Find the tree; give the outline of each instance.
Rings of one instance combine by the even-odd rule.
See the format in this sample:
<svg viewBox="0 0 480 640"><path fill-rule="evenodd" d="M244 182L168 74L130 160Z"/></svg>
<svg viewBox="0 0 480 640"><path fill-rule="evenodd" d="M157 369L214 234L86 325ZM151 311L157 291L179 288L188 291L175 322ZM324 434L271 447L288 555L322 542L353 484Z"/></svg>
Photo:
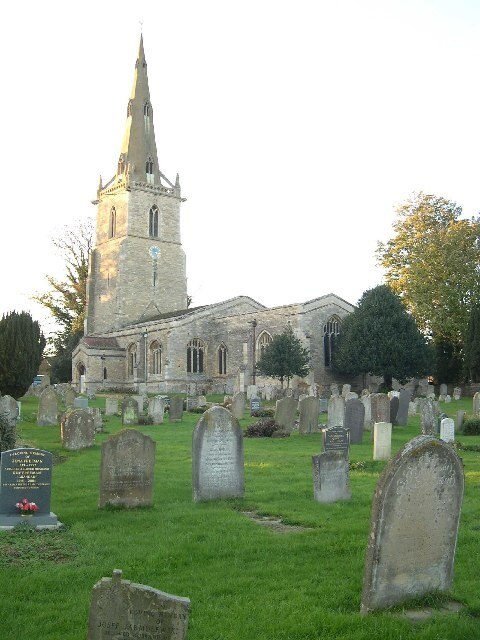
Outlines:
<svg viewBox="0 0 480 640"><path fill-rule="evenodd" d="M472 306L480 294L480 219L460 219L463 210L455 203L444 198L419 192L415 194L397 209L398 218L394 225L395 236L385 244L379 242L377 250L378 263L386 269L386 281L395 293L399 294L407 308L414 317L419 328L434 339L451 342L459 352Z"/></svg>
<svg viewBox="0 0 480 640"><path fill-rule="evenodd" d="M467 327L464 344L464 368L467 379L473 382L480 382L480 304L475 304L471 312Z"/></svg>
<svg viewBox="0 0 480 640"><path fill-rule="evenodd" d="M279 379L282 387L286 378L288 388L290 379L294 376L305 377L309 371L309 353L307 349L303 347L301 341L294 335L293 330L289 324L284 332L274 337L271 343L267 345L263 351L259 360L256 365L259 372L263 375Z"/></svg>
<svg viewBox="0 0 480 640"><path fill-rule="evenodd" d="M368 374L383 377L385 387L391 390L393 377L403 383L413 377L423 376L429 372L431 360L430 350L423 335L418 329L412 316L408 314L400 298L386 285L382 285L364 292L355 311L345 318L342 325L342 330L338 338L333 359L333 367L340 374L351 375Z"/></svg>
<svg viewBox="0 0 480 640"><path fill-rule="evenodd" d="M93 223L90 219L84 222L77 222L73 226L65 227L61 235L52 239L52 243L65 262L65 276L63 281L52 276L47 276L47 281L51 289L45 293L32 296L35 300L48 309L59 326L58 330L48 342L53 354L51 361L52 367L52 382L63 382L71 380L71 353L83 334L83 330L86 308L86 292L89 258L93 245Z"/></svg>
<svg viewBox="0 0 480 640"><path fill-rule="evenodd" d="M28 389L38 371L42 358L45 343L45 339L37 322L33 320L29 313L25 312L18 313L14 311L3 315L0 321L0 390L3 395L9 395L16 399L22 397Z"/></svg>

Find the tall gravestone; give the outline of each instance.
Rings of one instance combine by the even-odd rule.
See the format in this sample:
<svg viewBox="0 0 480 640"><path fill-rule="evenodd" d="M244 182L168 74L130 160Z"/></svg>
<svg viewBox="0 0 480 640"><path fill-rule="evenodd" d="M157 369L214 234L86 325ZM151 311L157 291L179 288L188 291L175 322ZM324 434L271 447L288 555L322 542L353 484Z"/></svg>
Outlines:
<svg viewBox="0 0 480 640"><path fill-rule="evenodd" d="M456 428L458 432L461 432L463 425L465 413L466 412L462 410L458 410L460 411L457 411L456 422Z"/></svg>
<svg viewBox="0 0 480 640"><path fill-rule="evenodd" d="M380 422L374 424L374 430L373 434L374 438L373 459L378 461L383 460L389 460L391 455L391 445L392 427L391 423Z"/></svg>
<svg viewBox="0 0 480 640"><path fill-rule="evenodd" d="M330 386L331 396L338 396L339 394L339 388L337 383L332 383Z"/></svg>
<svg viewBox="0 0 480 640"><path fill-rule="evenodd" d="M294 397L287 397L276 401L275 416L275 421L283 431L292 432L297 414L298 402Z"/></svg>
<svg viewBox="0 0 480 640"><path fill-rule="evenodd" d="M163 592L148 586L123 580L121 570L114 570L111 578L103 578L93 586L88 625L87 640L114 640L126 638L132 640L186 640L187 634L190 600Z"/></svg>
<svg viewBox="0 0 480 640"><path fill-rule="evenodd" d="M346 399L347 394L351 392L351 385L349 384L343 384L342 389L342 393L341 395Z"/></svg>
<svg viewBox="0 0 480 640"><path fill-rule="evenodd" d="M141 506L147 506L152 504L153 485L156 443L153 439L134 429L126 429L121 431L102 443L101 458L99 507L102 508L109 504L131 508Z"/></svg>
<svg viewBox="0 0 480 640"><path fill-rule="evenodd" d="M440 427L440 439L447 443L455 441L455 424L453 419L446 417L441 420Z"/></svg>
<svg viewBox="0 0 480 640"><path fill-rule="evenodd" d="M139 415L138 402L132 396L128 396L123 399L122 404L122 425L127 426L134 425L138 425Z"/></svg>
<svg viewBox="0 0 480 640"><path fill-rule="evenodd" d="M58 399L53 387L49 386L40 393L37 416L37 426L56 426L58 423Z"/></svg>
<svg viewBox="0 0 480 640"><path fill-rule="evenodd" d="M78 450L93 446L95 439L95 425L93 415L86 410L82 409L74 409L64 414L61 423L61 439L63 448L70 450Z"/></svg>
<svg viewBox="0 0 480 640"><path fill-rule="evenodd" d="M72 387L67 387L65 390L63 398L65 407L68 409L70 409L74 407L74 402L77 395L75 391Z"/></svg>
<svg viewBox="0 0 480 640"><path fill-rule="evenodd" d="M15 399L8 395L0 397L0 413L3 417L3 421L0 425L1 441L5 450L14 448L16 441L16 426L19 415L19 404Z"/></svg>
<svg viewBox="0 0 480 640"><path fill-rule="evenodd" d="M363 403L358 399L351 399L346 401L345 408L344 426L349 429L350 435L350 444L362 444L363 435L365 410Z"/></svg>
<svg viewBox="0 0 480 640"><path fill-rule="evenodd" d="M446 396L448 392L448 389L447 384L440 384L440 392L439 390L440 395Z"/></svg>
<svg viewBox="0 0 480 640"><path fill-rule="evenodd" d="M410 440L386 467L379 480L373 501L370 533L365 568L361 609L363 613L396 605L406 600L449 589L452 583L454 558L464 485L464 477L462 463L451 446L433 437L423 435Z"/></svg>
<svg viewBox="0 0 480 640"><path fill-rule="evenodd" d="M349 484L349 462L342 452L334 451L329 451L312 457L313 473L314 497L315 501L325 503L335 502L341 500L347 500L351 498L351 494Z"/></svg>
<svg viewBox="0 0 480 640"><path fill-rule="evenodd" d="M231 406L231 411L235 418L239 420L243 418L245 410L245 394L242 392L238 392L233 395Z"/></svg>
<svg viewBox="0 0 480 640"><path fill-rule="evenodd" d="M105 415L109 416L118 414L118 400L117 398L107 397L105 403Z"/></svg>
<svg viewBox="0 0 480 640"><path fill-rule="evenodd" d="M371 394L371 417L373 423L380 422L390 422L390 400L386 394L380 393Z"/></svg>
<svg viewBox="0 0 480 640"><path fill-rule="evenodd" d="M473 397L473 413L475 417L480 417L480 392L476 392Z"/></svg>
<svg viewBox="0 0 480 640"><path fill-rule="evenodd" d="M453 399L457 401L461 399L462 391L463 390L459 387L455 387L453 391Z"/></svg>
<svg viewBox="0 0 480 640"><path fill-rule="evenodd" d="M372 419L371 398L371 394L362 394L360 400L363 405L365 410L364 419L364 429L370 431L372 428Z"/></svg>
<svg viewBox="0 0 480 640"><path fill-rule="evenodd" d="M399 395L399 403L397 412L396 417L396 424L403 427L407 425L410 399L411 395L409 390L405 389L401 389Z"/></svg>
<svg viewBox="0 0 480 640"><path fill-rule="evenodd" d="M164 417L164 409L165 407L163 398L160 396L156 396L149 398L148 411L148 416L152 420L154 425L158 425L163 423Z"/></svg>
<svg viewBox="0 0 480 640"><path fill-rule="evenodd" d="M332 395L328 401L327 420L327 427L342 426L344 425L345 409L345 401L343 397L338 395L336 396Z"/></svg>
<svg viewBox="0 0 480 640"><path fill-rule="evenodd" d="M435 422L435 410L434 401L430 398L422 398L419 403L420 411L420 418L421 428L422 434L427 435L434 435L436 431Z"/></svg>
<svg viewBox="0 0 480 640"><path fill-rule="evenodd" d="M137 402L139 415L144 413L145 396L143 395L132 395L131 398L135 400Z"/></svg>
<svg viewBox="0 0 480 640"><path fill-rule="evenodd" d="M178 396L174 396L170 399L169 408L169 420L172 422L178 422L182 421L183 415L183 401L182 397Z"/></svg>
<svg viewBox="0 0 480 640"><path fill-rule="evenodd" d="M314 396L307 396L298 403L299 413L299 433L310 433L318 431L318 424L320 409L319 399Z"/></svg>
<svg viewBox="0 0 480 640"><path fill-rule="evenodd" d="M397 415L399 407L399 398L396 394L390 398L390 415L389 422L393 425L397 424L396 423Z"/></svg>
<svg viewBox="0 0 480 640"><path fill-rule="evenodd" d="M50 452L39 449L23 447L2 452L0 464L0 529L9 529L25 521L38 528L56 528L62 524L58 522L56 515L51 510L52 456ZM38 510L30 516L23 516L15 505L25 499L37 505Z"/></svg>
<svg viewBox="0 0 480 640"><path fill-rule="evenodd" d="M192 473L193 495L194 501L213 500L227 498L244 497L244 468L243 433L238 421L229 411L222 407L214 406L203 414L193 431L192 444Z"/></svg>

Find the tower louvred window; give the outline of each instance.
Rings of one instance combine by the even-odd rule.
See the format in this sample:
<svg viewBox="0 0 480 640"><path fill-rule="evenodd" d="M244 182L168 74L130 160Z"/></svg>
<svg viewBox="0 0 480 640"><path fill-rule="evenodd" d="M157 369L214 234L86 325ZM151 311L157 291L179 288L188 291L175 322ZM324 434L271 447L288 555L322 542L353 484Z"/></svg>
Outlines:
<svg viewBox="0 0 480 640"><path fill-rule="evenodd" d="M154 180L154 175L153 171L154 171L153 167L154 167L152 158L150 157L149 157L146 162L146 173L147 183L149 184L153 184Z"/></svg>

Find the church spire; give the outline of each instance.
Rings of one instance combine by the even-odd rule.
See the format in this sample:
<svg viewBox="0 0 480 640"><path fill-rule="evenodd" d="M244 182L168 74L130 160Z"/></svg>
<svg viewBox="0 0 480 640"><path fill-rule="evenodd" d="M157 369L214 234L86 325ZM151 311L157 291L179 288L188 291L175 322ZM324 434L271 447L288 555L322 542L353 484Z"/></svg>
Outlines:
<svg viewBox="0 0 480 640"><path fill-rule="evenodd" d="M127 109L127 120L118 163L116 178L121 178L126 174L128 178L149 184L160 184L160 176L153 122L153 111L150 99L146 61L142 33L140 40L138 55L135 66L134 79L131 93Z"/></svg>

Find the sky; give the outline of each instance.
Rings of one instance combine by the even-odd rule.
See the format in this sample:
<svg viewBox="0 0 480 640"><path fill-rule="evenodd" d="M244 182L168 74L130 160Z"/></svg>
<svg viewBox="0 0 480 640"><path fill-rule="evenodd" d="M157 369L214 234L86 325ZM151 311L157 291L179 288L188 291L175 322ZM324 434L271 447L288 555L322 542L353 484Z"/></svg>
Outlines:
<svg viewBox="0 0 480 640"><path fill-rule="evenodd" d="M27 310L50 332L53 328L46 311L30 298L47 290L46 274L62 277L63 262L51 243L65 228L95 215L94 200L100 174L104 183L114 175L120 149L141 29L143 33L160 168L172 181L179 171L182 188L182 242L187 258L188 291L195 307L246 294L268 307L306 301L331 292L354 304L364 291L381 283L383 275L375 260L376 243L392 238L395 209L416 190L456 200L468 218L480 210L477 156L480 145L480 37L480 2L476 0L193 0L126 2L122 0L74 3L22 1L3 4L0 31L3 95L0 112L3 124L0 164L3 185L0 266L0 312Z"/></svg>

